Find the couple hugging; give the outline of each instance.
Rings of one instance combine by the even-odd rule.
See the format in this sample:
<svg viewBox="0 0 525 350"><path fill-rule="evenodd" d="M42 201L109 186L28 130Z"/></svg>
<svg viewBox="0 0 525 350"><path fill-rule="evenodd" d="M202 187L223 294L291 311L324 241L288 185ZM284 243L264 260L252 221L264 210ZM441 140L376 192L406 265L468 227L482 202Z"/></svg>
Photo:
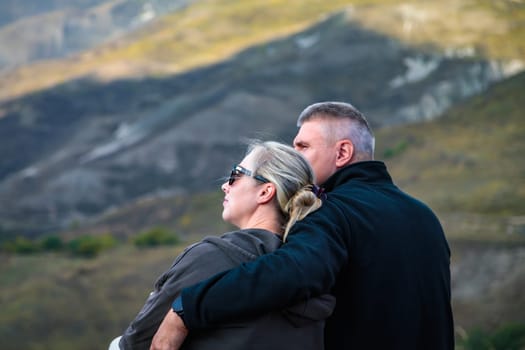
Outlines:
<svg viewBox="0 0 525 350"><path fill-rule="evenodd" d="M110 349L228 349L302 349L395 349L454 350L453 318L450 301L450 251L439 220L425 204L401 191L393 182L384 163L374 160L374 136L365 117L350 104L341 102L322 102L308 106L300 115L298 121L299 130L292 147L275 142L255 142L249 146L246 156L233 168L229 177L221 187L224 194L222 218L239 229L219 236L211 236L186 248L165 273L160 276L141 310L122 335L111 342Z"/></svg>

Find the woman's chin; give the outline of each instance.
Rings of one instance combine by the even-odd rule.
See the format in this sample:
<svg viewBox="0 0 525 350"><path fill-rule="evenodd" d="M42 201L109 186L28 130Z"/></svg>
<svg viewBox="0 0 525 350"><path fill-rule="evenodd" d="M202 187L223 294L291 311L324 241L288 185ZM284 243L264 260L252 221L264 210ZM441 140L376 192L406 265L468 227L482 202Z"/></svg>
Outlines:
<svg viewBox="0 0 525 350"><path fill-rule="evenodd" d="M232 224L231 219L228 214L226 210L223 210L222 215L222 220L225 222Z"/></svg>

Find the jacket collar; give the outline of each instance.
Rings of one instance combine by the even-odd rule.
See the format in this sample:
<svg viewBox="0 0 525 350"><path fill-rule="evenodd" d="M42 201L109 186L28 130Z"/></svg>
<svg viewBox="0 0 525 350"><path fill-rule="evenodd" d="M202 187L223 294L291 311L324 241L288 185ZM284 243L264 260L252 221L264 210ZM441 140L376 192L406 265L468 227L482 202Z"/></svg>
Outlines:
<svg viewBox="0 0 525 350"><path fill-rule="evenodd" d="M339 170L330 177L328 179L322 186L326 191L331 191L338 186L349 181L355 181L375 183L382 182L392 183L392 180L384 163L380 161L363 161L359 162L353 163Z"/></svg>

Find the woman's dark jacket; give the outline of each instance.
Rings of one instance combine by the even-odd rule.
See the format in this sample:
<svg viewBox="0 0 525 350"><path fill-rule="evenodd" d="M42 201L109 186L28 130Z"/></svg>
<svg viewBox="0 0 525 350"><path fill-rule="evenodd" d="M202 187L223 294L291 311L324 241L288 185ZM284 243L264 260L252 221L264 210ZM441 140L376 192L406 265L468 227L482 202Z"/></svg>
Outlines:
<svg viewBox="0 0 525 350"><path fill-rule="evenodd" d="M230 271L219 274L200 284L183 290L181 294L185 314L184 321L190 332L241 317L245 317L281 308L298 300L329 292L335 295L337 302L333 315L328 319L325 333L326 349L345 349L454 350L453 321L450 300L450 251L439 221L426 205L404 193L393 183L384 163L376 161L353 163L338 171L324 185L328 195L321 208L294 225L286 244L274 252Z"/></svg>
<svg viewBox="0 0 525 350"><path fill-rule="evenodd" d="M187 248L174 262L168 271L159 277L143 308L125 331L119 343L120 349L149 349L152 338L169 309L172 302L182 289L217 273L226 270L275 250L282 244L280 238L269 231L256 229L249 229L227 233L220 237L210 236ZM333 312L335 300L332 296L327 295L300 303L281 312L271 312L259 317L233 323L228 323L216 328L194 333L185 341L182 350L200 350L215 349L219 350L262 349L323 349L324 320Z"/></svg>

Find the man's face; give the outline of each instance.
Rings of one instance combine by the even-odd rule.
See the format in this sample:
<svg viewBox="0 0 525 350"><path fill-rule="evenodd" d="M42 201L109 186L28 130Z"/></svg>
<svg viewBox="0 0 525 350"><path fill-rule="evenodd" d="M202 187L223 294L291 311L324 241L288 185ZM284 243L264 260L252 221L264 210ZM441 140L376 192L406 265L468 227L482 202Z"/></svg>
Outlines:
<svg viewBox="0 0 525 350"><path fill-rule="evenodd" d="M301 153L309 162L313 169L318 186L323 183L333 174L337 171L336 163L337 155L337 151L336 142L329 141L334 138L328 138L326 123L330 122L326 120L314 119L303 123L298 132L293 142L294 148Z"/></svg>

